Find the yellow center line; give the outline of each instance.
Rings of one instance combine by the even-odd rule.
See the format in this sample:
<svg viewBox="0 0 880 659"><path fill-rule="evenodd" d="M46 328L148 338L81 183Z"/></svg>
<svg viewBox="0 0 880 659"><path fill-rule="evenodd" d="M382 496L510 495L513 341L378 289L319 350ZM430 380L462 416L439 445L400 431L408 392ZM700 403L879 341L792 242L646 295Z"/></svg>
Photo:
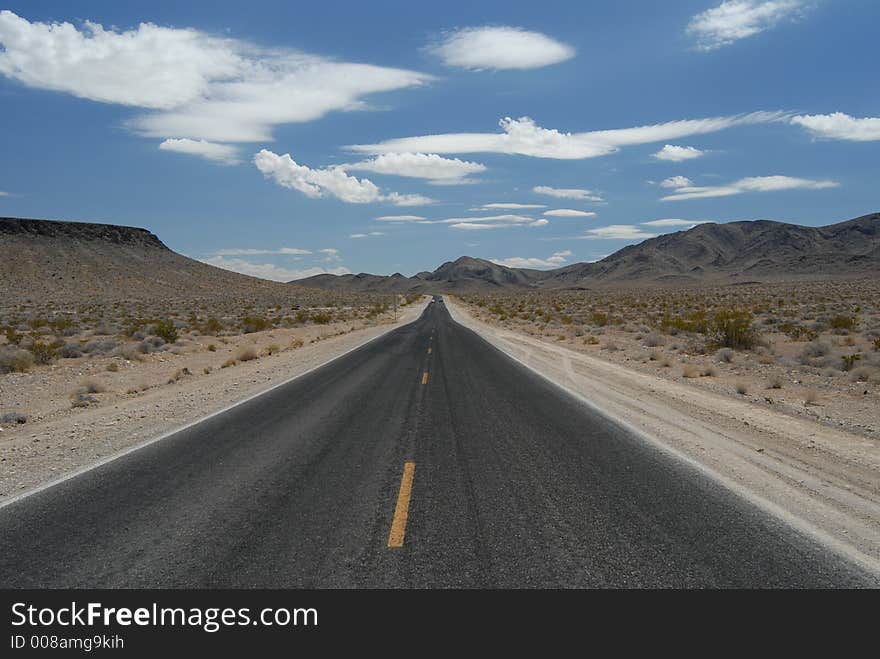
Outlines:
<svg viewBox="0 0 880 659"><path fill-rule="evenodd" d="M398 548L403 546L404 541L413 481L415 466L415 462L405 462L398 498L387 543L387 548Z"/></svg>
<svg viewBox="0 0 880 659"><path fill-rule="evenodd" d="M424 372L423 375L421 383L422 385L426 385L428 381L428 372Z"/></svg>

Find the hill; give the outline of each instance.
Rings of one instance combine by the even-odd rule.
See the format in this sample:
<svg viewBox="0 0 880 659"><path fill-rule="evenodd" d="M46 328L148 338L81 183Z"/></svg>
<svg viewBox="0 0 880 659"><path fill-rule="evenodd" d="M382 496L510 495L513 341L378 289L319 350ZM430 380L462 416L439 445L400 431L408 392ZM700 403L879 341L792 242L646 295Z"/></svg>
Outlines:
<svg viewBox="0 0 880 659"><path fill-rule="evenodd" d="M409 278L398 274L388 277L366 274L338 276L320 275L295 283L338 290L417 292L462 292L510 289L551 289L643 285L659 286L673 285L729 284L747 281L788 281L808 279L860 278L880 273L880 212L840 223L821 227L811 227L765 220L701 224L691 229L663 235L626 247L595 263L579 263L546 271L511 268L480 259L466 256L444 264L432 272L423 272Z"/></svg>

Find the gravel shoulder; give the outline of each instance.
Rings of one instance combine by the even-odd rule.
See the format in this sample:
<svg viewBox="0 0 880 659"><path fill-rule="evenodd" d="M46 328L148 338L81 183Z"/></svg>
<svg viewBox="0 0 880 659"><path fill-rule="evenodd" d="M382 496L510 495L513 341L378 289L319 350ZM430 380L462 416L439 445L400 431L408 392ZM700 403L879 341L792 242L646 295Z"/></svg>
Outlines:
<svg viewBox="0 0 880 659"><path fill-rule="evenodd" d="M747 498L872 570L880 572L880 441L855 433L828 427L811 419L778 412L744 400L642 372L518 332L506 330L477 319L463 303L447 296L447 305L454 319L477 333L494 346L651 441L698 467Z"/></svg>
<svg viewBox="0 0 880 659"><path fill-rule="evenodd" d="M221 341L212 337L199 337L177 353L150 354L142 363L114 358L72 360L28 373L13 373L0 377L0 409L26 412L28 423L0 426L0 503L87 467L133 447L169 433L258 394L313 369L397 327L417 319L427 303L427 299L402 308L397 321L387 316L370 325L344 323L257 332ZM85 380L100 382L103 390L90 395L90 404L73 408L69 394ZM250 347L261 357L223 367L223 363L245 346ZM107 371L110 362L116 362L116 371ZM205 349L209 343L219 344L212 350ZM266 347L276 347L267 355Z"/></svg>

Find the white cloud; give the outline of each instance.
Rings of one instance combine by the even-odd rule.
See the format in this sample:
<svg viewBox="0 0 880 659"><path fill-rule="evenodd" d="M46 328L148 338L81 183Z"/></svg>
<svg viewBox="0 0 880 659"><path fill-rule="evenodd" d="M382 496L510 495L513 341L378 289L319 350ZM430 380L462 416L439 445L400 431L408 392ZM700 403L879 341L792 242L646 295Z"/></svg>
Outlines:
<svg viewBox="0 0 880 659"><path fill-rule="evenodd" d="M585 238L591 238L634 241L641 240L654 237L658 234L644 232L640 227L633 225L611 225L587 230Z"/></svg>
<svg viewBox="0 0 880 659"><path fill-rule="evenodd" d="M693 185L692 181L688 178L683 176L676 176L667 178L660 182L660 187L667 188L679 188L691 186Z"/></svg>
<svg viewBox="0 0 880 659"><path fill-rule="evenodd" d="M700 224L711 223L711 220L705 220L697 221L682 219L661 219L657 220L643 222L639 223L644 226L659 228L664 228L684 226L692 227Z"/></svg>
<svg viewBox="0 0 880 659"><path fill-rule="evenodd" d="M552 210L544 211L543 215L551 217L591 217L596 216L596 212L588 212L571 209L556 209Z"/></svg>
<svg viewBox="0 0 880 659"><path fill-rule="evenodd" d="M773 27L786 18L797 16L808 3L804 0L725 0L718 6L707 10L693 17L686 30L697 39L698 48L707 51L716 49L762 32Z"/></svg>
<svg viewBox="0 0 880 659"><path fill-rule="evenodd" d="M264 48L239 40L214 36L192 29L169 28L145 22L128 31L117 31L86 20L80 29L70 23L29 22L10 11L1 11L0 22L0 73L31 87L68 93L84 99L141 108L150 111L131 120L129 126L145 136L160 138L185 138L215 142L251 142L271 140L273 126L315 120L330 112L363 109L366 95L422 85L432 77L408 70L337 61L292 50Z"/></svg>
<svg viewBox="0 0 880 659"><path fill-rule="evenodd" d="M511 257L500 259L496 258L488 259L494 263L514 268L529 268L533 269L540 268L556 268L561 266L567 261L567 257L572 255L571 250L566 250L554 253L549 257L545 258L525 257Z"/></svg>
<svg viewBox="0 0 880 659"><path fill-rule="evenodd" d="M4 191L0 191L0 197L4 197L9 196L9 193Z"/></svg>
<svg viewBox="0 0 880 659"><path fill-rule="evenodd" d="M679 146L666 144L662 149L652 155L653 158L665 161L679 162L698 158L704 156L705 152L694 147L688 146Z"/></svg>
<svg viewBox="0 0 880 659"><path fill-rule="evenodd" d="M418 194L401 194L394 191L383 196L381 200L397 206L420 206L434 204L435 200L426 196Z"/></svg>
<svg viewBox="0 0 880 659"><path fill-rule="evenodd" d="M604 200L590 190L582 189L559 189L548 186L536 186L532 189L534 193L545 195L557 198L599 202Z"/></svg>
<svg viewBox="0 0 880 659"><path fill-rule="evenodd" d="M488 26L461 29L449 34L438 44L428 47L428 51L439 57L446 65L475 70L488 69L498 70L507 69L533 69L561 62L574 57L575 49L538 32L529 31L516 27L499 26L495 27Z"/></svg>
<svg viewBox="0 0 880 659"><path fill-rule="evenodd" d="M505 214L504 215L463 218L455 218L431 221L427 222L433 224L450 224L452 229L467 230L474 230L508 228L519 226L540 227L548 225L549 221L545 219L535 219L526 216Z"/></svg>
<svg viewBox="0 0 880 659"><path fill-rule="evenodd" d="M355 239L359 239L368 237L367 234L363 233L355 233L349 235L349 238Z"/></svg>
<svg viewBox="0 0 880 659"><path fill-rule="evenodd" d="M364 238L382 236L387 235L383 232L372 231L367 233L355 233L350 235L349 238L356 239L360 239Z"/></svg>
<svg viewBox="0 0 880 659"><path fill-rule="evenodd" d="M503 228L507 228L512 225L506 224L483 223L465 222L461 222L450 225L450 229L467 230L482 230Z"/></svg>
<svg viewBox="0 0 880 659"><path fill-rule="evenodd" d="M476 210L520 210L545 208L547 206L540 204L528 204L504 202L500 202L496 203L489 203L481 206Z"/></svg>
<svg viewBox="0 0 880 659"><path fill-rule="evenodd" d="M661 198L661 201L673 201L704 198L726 197L751 192L766 192L799 189L814 190L838 187L839 183L828 180L813 180L778 175L776 176L748 177L723 186L687 186L676 189L674 194Z"/></svg>
<svg viewBox="0 0 880 659"><path fill-rule="evenodd" d="M388 202L398 206L415 205L423 205L434 201L420 195L403 195L395 192L383 194L378 187L367 178L359 179L349 175L339 166L322 169L313 169L295 162L289 154L279 155L264 148L254 156L254 163L266 178L272 179L281 186L297 190L311 198L319 198L329 194L347 203L359 203Z"/></svg>
<svg viewBox="0 0 880 659"><path fill-rule="evenodd" d="M781 112L756 112L751 114L676 121L631 128L574 133L564 133L555 129L546 129L539 126L529 117L514 119L507 117L499 121L502 133L458 133L427 135L392 139L376 144L348 145L348 149L357 152L376 154L393 152L446 154L491 153L514 154L557 159L582 159L602 156L617 152L621 147L658 142L717 131L736 126L785 120L789 116Z"/></svg>
<svg viewBox="0 0 880 659"><path fill-rule="evenodd" d="M161 142L158 149L198 156L208 160L225 164L235 164L239 162L237 148L230 145L186 138L170 138Z"/></svg>
<svg viewBox="0 0 880 659"><path fill-rule="evenodd" d="M426 217L415 215L388 215L375 218L377 221L405 223L410 222L420 222L426 220Z"/></svg>
<svg viewBox="0 0 880 659"><path fill-rule="evenodd" d="M283 282L299 279L319 274L334 274L339 275L352 273L348 268L340 267L329 269L314 267L303 269L289 269L270 263L252 263L243 259L229 258L220 255L201 260L204 263L243 274L266 279Z"/></svg>
<svg viewBox="0 0 880 659"><path fill-rule="evenodd" d="M805 128L817 137L822 138L852 141L880 141L880 118L869 117L865 118L855 118L841 112L836 112L828 115L806 115L796 116L791 119L791 123Z"/></svg>
<svg viewBox="0 0 880 659"><path fill-rule="evenodd" d="M260 255L272 254L283 255L307 255L312 254L312 251L305 249L285 247L280 248L266 249L243 248L227 249L217 250L216 255L225 256Z"/></svg>
<svg viewBox="0 0 880 659"><path fill-rule="evenodd" d="M382 174L425 179L436 183L449 184L459 184L472 182L467 175L484 172L487 168L479 163L466 161L455 158L449 159L435 154L413 153L384 153L373 159L340 166L346 170L367 171Z"/></svg>

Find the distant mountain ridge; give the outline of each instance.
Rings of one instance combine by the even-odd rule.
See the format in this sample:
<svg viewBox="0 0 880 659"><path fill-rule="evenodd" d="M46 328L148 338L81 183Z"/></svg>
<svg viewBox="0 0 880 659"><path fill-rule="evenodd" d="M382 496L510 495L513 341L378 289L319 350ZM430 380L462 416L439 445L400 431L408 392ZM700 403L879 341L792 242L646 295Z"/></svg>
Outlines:
<svg viewBox="0 0 880 659"><path fill-rule="evenodd" d="M595 263L577 263L551 270L511 268L482 259L465 256L443 264L435 270L407 277L397 273L388 277L368 274L348 275L320 275L297 281L300 285L342 290L416 292L444 292L511 289L584 288L608 286L728 284L751 280L854 278L880 274L880 212L824 227L811 227L766 220L700 224L688 230L663 235L626 247Z"/></svg>

